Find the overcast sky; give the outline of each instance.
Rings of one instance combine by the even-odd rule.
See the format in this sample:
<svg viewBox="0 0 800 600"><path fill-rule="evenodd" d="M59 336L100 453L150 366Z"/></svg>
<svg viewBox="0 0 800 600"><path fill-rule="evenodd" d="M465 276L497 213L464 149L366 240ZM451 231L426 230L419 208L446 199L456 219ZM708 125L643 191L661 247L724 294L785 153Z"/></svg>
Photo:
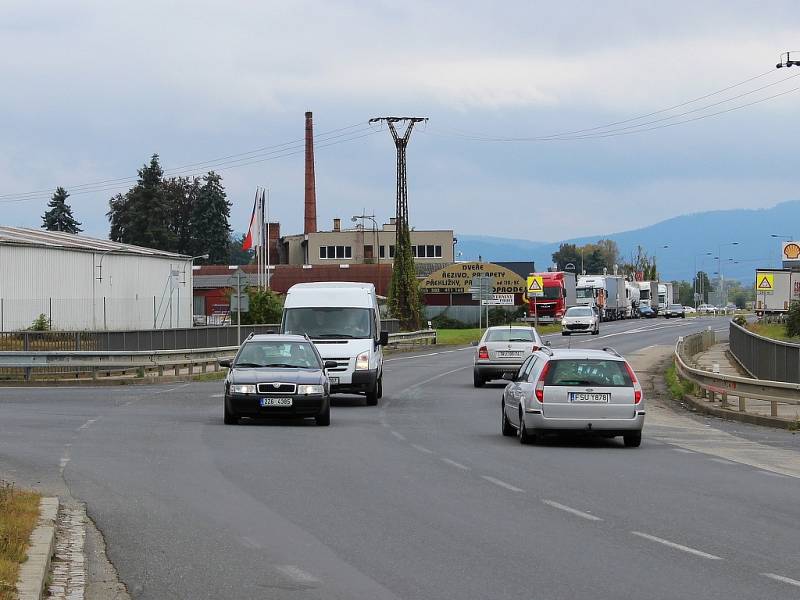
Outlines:
<svg viewBox="0 0 800 600"><path fill-rule="evenodd" d="M366 126L369 117L407 113L431 118L415 132L408 150L409 200L412 225L418 228L452 228L463 234L482 234L549 241L632 229L687 212L733 207L764 207L800 197L797 168L800 91L719 116L640 133L589 139L534 141L478 141L469 138L537 137L606 125L663 109L774 70L747 84L680 108L611 127L616 130L637 123L669 124L671 115L689 111L683 121L800 87L799 68L775 70L780 53L800 46L797 2L531 2L407 1L323 2L90 1L50 2L0 2L0 224L39 227L47 199L58 184L73 192L70 202L88 234L107 237L107 199L128 189L137 169L156 152L167 170L303 139L304 111L313 110L317 134L352 126L319 139L316 160L319 227L365 210L383 221L394 213L395 155L389 133ZM302 228L303 155L265 154L270 150L246 155L255 164L219 166L232 206L232 227L245 229L256 185L271 189L273 220L280 220L284 234ZM81 184L110 181L91 193L78 193ZM752 91L741 99L701 108ZM290 154L297 144L276 148ZM200 166L182 172L202 174Z"/></svg>

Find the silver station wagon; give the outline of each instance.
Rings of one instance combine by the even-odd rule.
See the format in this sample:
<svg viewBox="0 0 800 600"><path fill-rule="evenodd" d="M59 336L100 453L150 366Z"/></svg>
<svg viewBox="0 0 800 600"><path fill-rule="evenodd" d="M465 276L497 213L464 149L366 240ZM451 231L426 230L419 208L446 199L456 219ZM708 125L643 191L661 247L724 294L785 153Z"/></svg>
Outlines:
<svg viewBox="0 0 800 600"><path fill-rule="evenodd" d="M476 345L473 362L473 377L474 387L481 387L486 381L502 378L505 373L516 373L521 365L532 353L545 345L535 328L526 326L495 326L487 329L480 340Z"/></svg>
<svg viewBox="0 0 800 600"><path fill-rule="evenodd" d="M583 432L604 437L623 436L625 446L636 447L640 445L645 412L642 388L629 363L613 349L595 350L569 350L542 348L531 355L515 374L503 376L511 380L504 390L502 398L502 435L517 436L521 443L536 443L545 432Z"/></svg>

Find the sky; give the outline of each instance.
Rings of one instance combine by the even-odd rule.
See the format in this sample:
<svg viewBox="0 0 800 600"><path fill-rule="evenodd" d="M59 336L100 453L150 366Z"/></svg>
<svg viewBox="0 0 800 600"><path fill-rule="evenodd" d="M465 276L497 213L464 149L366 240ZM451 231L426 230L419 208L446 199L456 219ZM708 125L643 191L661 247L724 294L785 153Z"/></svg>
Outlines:
<svg viewBox="0 0 800 600"><path fill-rule="evenodd" d="M367 212L383 222L395 213L395 151L388 130L366 123L371 116L410 115L430 118L414 130L408 149L409 220L418 229L453 229L458 233L549 241L635 229L681 214L726 208L767 207L800 197L796 164L800 68L775 70L781 52L800 47L800 22L795 1L595 2L347 1L171 1L124 3L78 0L65 3L0 0L0 225L37 227L55 186L67 187L73 211L88 235L108 237L107 199L129 188L138 168L157 152L167 172L202 175L212 164L221 175L232 205L231 224L237 232L246 229L257 185L270 188L271 215L288 235L302 230L304 112L314 112L319 228L329 229L333 220ZM756 79L696 102L684 103L751 79ZM710 118L706 115L752 102L757 103ZM569 139L540 138L580 130Z"/></svg>

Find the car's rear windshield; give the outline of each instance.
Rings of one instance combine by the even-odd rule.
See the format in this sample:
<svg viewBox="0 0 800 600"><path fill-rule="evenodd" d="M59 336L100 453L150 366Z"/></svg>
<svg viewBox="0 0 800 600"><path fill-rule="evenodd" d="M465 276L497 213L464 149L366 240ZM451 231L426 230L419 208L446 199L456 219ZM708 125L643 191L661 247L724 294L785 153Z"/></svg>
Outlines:
<svg viewBox="0 0 800 600"><path fill-rule="evenodd" d="M488 342L498 342L519 341L524 342L535 341L533 329L529 328L511 328L507 329L498 329L488 330L486 340Z"/></svg>
<svg viewBox="0 0 800 600"><path fill-rule="evenodd" d="M311 343L307 342L263 341L252 340L245 343L235 361L234 366L245 368L249 367L254 368L259 367L321 369L322 367Z"/></svg>
<svg viewBox="0 0 800 600"><path fill-rule="evenodd" d="M590 359L553 359L545 379L545 386L585 386L608 387L629 387L633 385L631 378L627 371L625 365L622 361Z"/></svg>
<svg viewBox="0 0 800 600"><path fill-rule="evenodd" d="M674 305L670 305L670 310L683 310L683 309L682 305L678 304L672 304Z"/></svg>
<svg viewBox="0 0 800 600"><path fill-rule="evenodd" d="M570 317L591 317L594 313L593 309L589 308L573 308L568 309L565 316Z"/></svg>

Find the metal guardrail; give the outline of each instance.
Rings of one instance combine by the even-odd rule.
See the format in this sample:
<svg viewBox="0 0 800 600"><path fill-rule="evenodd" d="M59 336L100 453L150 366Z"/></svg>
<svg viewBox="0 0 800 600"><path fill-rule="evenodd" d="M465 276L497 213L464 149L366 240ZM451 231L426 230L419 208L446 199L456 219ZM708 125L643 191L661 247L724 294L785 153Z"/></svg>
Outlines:
<svg viewBox="0 0 800 600"><path fill-rule="evenodd" d="M790 343L765 337L750 331L732 322L730 326L729 341L730 351L739 364L751 375L760 379L800 384L800 345Z"/></svg>
<svg viewBox="0 0 800 600"><path fill-rule="evenodd" d="M728 407L728 396L738 397L738 410L746 413L747 399L755 399L770 402L770 416L778 416L778 404L800 405L800 384L749 378L710 372L694 367L686 362L705 348L702 337L714 332L704 332L678 339L675 350L675 362L678 373L681 377L697 385L704 397L709 397L713 400L719 395L722 407Z"/></svg>
<svg viewBox="0 0 800 600"><path fill-rule="evenodd" d="M120 375L135 373L141 377L151 372L161 376L172 370L176 376L185 368L191 376L197 367L203 374L210 367L215 371L219 370L218 360L233 358L239 346L224 347L192 349L143 351L6 351L0 352L0 373L4 372L9 379L20 375L26 380L32 380L33 370L44 371L50 378L71 379L89 376L93 379L103 376ZM414 332L389 334L389 346L402 346L414 344L436 343L436 330L422 330Z"/></svg>

